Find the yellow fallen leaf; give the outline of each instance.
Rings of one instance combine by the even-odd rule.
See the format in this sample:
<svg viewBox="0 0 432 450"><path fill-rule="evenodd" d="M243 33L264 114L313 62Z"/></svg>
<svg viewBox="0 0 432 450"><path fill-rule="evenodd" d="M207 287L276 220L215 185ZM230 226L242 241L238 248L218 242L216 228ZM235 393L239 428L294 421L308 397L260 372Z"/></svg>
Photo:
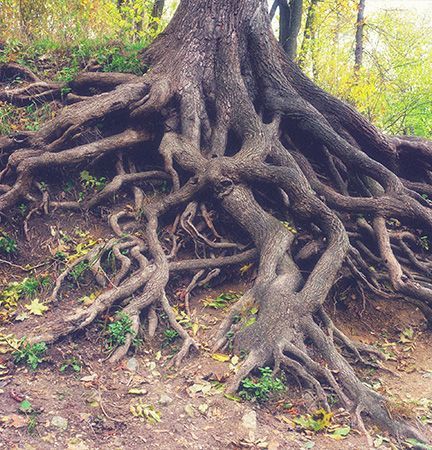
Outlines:
<svg viewBox="0 0 432 450"><path fill-rule="evenodd" d="M248 263L250 264L246 264L241 267L239 271L241 275L245 274L247 272L253 267L253 263Z"/></svg>
<svg viewBox="0 0 432 450"><path fill-rule="evenodd" d="M239 357L236 355L234 355L231 359L231 364L235 366L236 365L239 363Z"/></svg>
<svg viewBox="0 0 432 450"><path fill-rule="evenodd" d="M39 299L35 298L30 304L25 305L25 308L28 309L31 314L39 316L42 316L44 312L48 310L48 307L41 303Z"/></svg>
<svg viewBox="0 0 432 450"><path fill-rule="evenodd" d="M200 328L200 326L198 322L194 322L192 326L192 332L194 336L196 336Z"/></svg>
<svg viewBox="0 0 432 450"><path fill-rule="evenodd" d="M213 359L214 359L221 362L226 362L230 360L232 358L228 355L219 353L214 353L211 355Z"/></svg>

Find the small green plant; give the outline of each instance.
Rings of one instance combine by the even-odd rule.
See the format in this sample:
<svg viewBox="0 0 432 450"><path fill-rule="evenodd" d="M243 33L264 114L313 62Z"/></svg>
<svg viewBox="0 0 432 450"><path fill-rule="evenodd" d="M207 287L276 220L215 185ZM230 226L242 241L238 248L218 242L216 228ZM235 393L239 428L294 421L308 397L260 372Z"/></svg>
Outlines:
<svg viewBox="0 0 432 450"><path fill-rule="evenodd" d="M20 284L20 289L23 296L29 297L33 297L41 290L46 287L50 284L50 276L42 276L36 278L34 277L24 278Z"/></svg>
<svg viewBox="0 0 432 450"><path fill-rule="evenodd" d="M7 319L16 309L19 301L24 298L34 298L36 294L49 284L50 280L49 276L43 276L39 277L27 277L19 282L10 282L4 289L0 291L0 318L4 318Z"/></svg>
<svg viewBox="0 0 432 450"><path fill-rule="evenodd" d="M24 216L25 216L27 212L27 208L26 204L22 203L18 205L18 209L23 217Z"/></svg>
<svg viewBox="0 0 432 450"><path fill-rule="evenodd" d="M37 415L41 412L35 409L34 409L32 404L28 399L24 399L20 404L18 410L19 414L24 414L27 418L28 419L27 428L28 433L31 434L35 431L38 424Z"/></svg>
<svg viewBox="0 0 432 450"><path fill-rule="evenodd" d="M88 261L81 261L72 268L70 272L70 275L77 284L81 278L86 271L88 270L89 266L89 265Z"/></svg>
<svg viewBox="0 0 432 450"><path fill-rule="evenodd" d="M66 261L67 257L67 254L65 252L61 251L57 251L54 256L54 259L57 261L62 261L60 262Z"/></svg>
<svg viewBox="0 0 432 450"><path fill-rule="evenodd" d="M429 251L430 249L430 244L429 237L426 235L424 235L419 238L419 244L424 250Z"/></svg>
<svg viewBox="0 0 432 450"><path fill-rule="evenodd" d="M210 298L204 299L203 302L204 306L216 309L223 309L227 307L231 303L239 299L242 294L237 292L230 291L228 292L224 292L214 299Z"/></svg>
<svg viewBox="0 0 432 450"><path fill-rule="evenodd" d="M74 188L74 184L72 180L68 180L64 185L63 190L66 193L70 193Z"/></svg>
<svg viewBox="0 0 432 450"><path fill-rule="evenodd" d="M7 234L7 233L0 231L0 253L6 254L8 255L13 254L17 252L17 241Z"/></svg>
<svg viewBox="0 0 432 450"><path fill-rule="evenodd" d="M14 363L18 365L19 364L24 364L33 370L35 370L38 368L39 364L43 362L43 357L47 350L47 346L45 342L42 342L34 344L25 343L23 342L20 348L11 355L14 357Z"/></svg>
<svg viewBox="0 0 432 450"><path fill-rule="evenodd" d="M173 344L175 341L179 336L178 332L176 330L169 328L163 331L165 332L163 333L164 337L163 345L165 346Z"/></svg>
<svg viewBox="0 0 432 450"><path fill-rule="evenodd" d="M270 394L283 391L285 387L284 383L278 378L274 378L272 372L271 368L267 367L259 368L260 376L258 379L254 380L251 378L245 378L242 382L241 389L239 393L240 397L246 400L255 400L259 402L264 402L268 400L270 396Z"/></svg>
<svg viewBox="0 0 432 450"><path fill-rule="evenodd" d="M63 373L67 371L72 371L78 373L81 371L82 367L80 362L76 357L72 357L63 361L62 365L61 365L59 370Z"/></svg>
<svg viewBox="0 0 432 450"><path fill-rule="evenodd" d="M29 413L28 419L27 430L29 434L33 434L35 431L38 424L37 415L36 413L31 413L30 415Z"/></svg>
<svg viewBox="0 0 432 450"><path fill-rule="evenodd" d="M105 186L107 181L105 177L96 177L92 175L87 171L82 171L80 174L80 180L83 185L86 189L93 189L97 191L98 191L102 190Z"/></svg>
<svg viewBox="0 0 432 450"><path fill-rule="evenodd" d="M41 191L46 192L48 190L48 186L46 182L42 181L39 182L39 187Z"/></svg>
<svg viewBox="0 0 432 450"><path fill-rule="evenodd" d="M106 333L106 345L108 349L112 349L125 344L128 333L129 334L134 336L135 334L132 329L132 320L124 313L119 313L116 320L108 325Z"/></svg>
<svg viewBox="0 0 432 450"><path fill-rule="evenodd" d="M303 430L308 430L313 432L317 432L322 431L328 428L331 424L333 416L333 413L322 408L317 410L311 414L302 415L295 418L293 420L294 423ZM350 428L337 429L336 435L345 436L350 433Z"/></svg>

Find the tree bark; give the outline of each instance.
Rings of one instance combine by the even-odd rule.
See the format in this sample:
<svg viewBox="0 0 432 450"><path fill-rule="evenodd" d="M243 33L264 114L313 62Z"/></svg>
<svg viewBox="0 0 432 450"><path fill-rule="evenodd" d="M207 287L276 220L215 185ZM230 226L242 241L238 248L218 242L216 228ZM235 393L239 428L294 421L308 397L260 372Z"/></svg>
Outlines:
<svg viewBox="0 0 432 450"><path fill-rule="evenodd" d="M365 6L366 0L359 0L358 7L358 11L356 24L355 47L355 60L354 69L355 73L359 73L358 72L362 66L363 58L363 43L364 37L365 15Z"/></svg>
<svg viewBox="0 0 432 450"><path fill-rule="evenodd" d="M312 46L314 45L315 35L315 23L316 9L317 5L320 0L310 0L309 7L307 13L305 26L301 48L298 59L298 63L300 68L304 68L305 61L308 55L311 51L313 52Z"/></svg>
<svg viewBox="0 0 432 450"><path fill-rule="evenodd" d="M274 20L273 19L276 13L277 9L279 6L280 0L274 0L270 9L269 16L270 16L270 20Z"/></svg>
<svg viewBox="0 0 432 450"><path fill-rule="evenodd" d="M150 23L150 27L156 30L159 26L159 20L162 16L165 4L165 0L155 0L153 6L151 15L153 20Z"/></svg>
<svg viewBox="0 0 432 450"><path fill-rule="evenodd" d="M301 26L303 7L303 0L282 0L279 2L280 18L280 26L279 41L290 59L294 60L296 58L297 50L297 41Z"/></svg>
<svg viewBox="0 0 432 450"><path fill-rule="evenodd" d="M231 309L216 337L215 349L225 349L232 343L235 351L247 355L228 390L236 390L245 376L258 367L272 364L276 371L284 369L301 379L305 387L315 390L318 401L329 410L325 388L331 390L364 431L362 412L393 435L425 439L415 427L390 415L385 399L362 383L341 346L360 364L373 364L364 357L378 351L349 339L335 326L325 310L325 300L339 289L339 281L348 279L356 291L387 299L403 298L419 307L432 325L432 284L426 274L432 266L426 261L422 274L421 251L416 244L418 227L432 231L432 206L421 194L431 191L432 145L428 141L386 137L348 105L327 94L309 80L287 56L272 33L267 0L182 0L169 26L143 54L143 62L151 69L142 77L129 77L81 76L73 103L37 133L23 133L1 139L0 211L6 212L24 198L35 203L34 207L83 210L94 209L128 184L135 208L115 209L108 220L115 238L109 239L78 260L90 262L96 281L105 288L88 309L80 308L35 333L31 341L51 342L85 327L114 305L121 305L136 332L147 313L151 331L155 326L155 304L159 304L170 323L184 341L176 360L180 362L197 343L178 322L166 293L174 271L209 270L204 279L215 275L211 270L255 260L257 273L254 284ZM34 187L43 168L56 169L97 161L100 157L111 158L114 175L103 190L81 203L54 198L49 201ZM170 180L170 192L144 202L142 181L155 178L162 181ZM104 278L99 275L108 254L115 256L117 271ZM58 279L51 299L57 299L71 266ZM124 356L131 344L132 337L111 356L113 362ZM404 223L404 232L395 232L385 220L396 218ZM206 249L193 260L184 252L184 248ZM231 217L232 230L225 221L212 220L219 215ZM16 98L14 90L1 93L12 103ZM161 221L173 221L164 236ZM309 9L307 30L310 34L313 13ZM199 272L192 277L191 287L201 278ZM215 215L209 214L208 204L214 205ZM85 96L99 88L98 96ZM26 99L26 92L20 92L20 102Z"/></svg>

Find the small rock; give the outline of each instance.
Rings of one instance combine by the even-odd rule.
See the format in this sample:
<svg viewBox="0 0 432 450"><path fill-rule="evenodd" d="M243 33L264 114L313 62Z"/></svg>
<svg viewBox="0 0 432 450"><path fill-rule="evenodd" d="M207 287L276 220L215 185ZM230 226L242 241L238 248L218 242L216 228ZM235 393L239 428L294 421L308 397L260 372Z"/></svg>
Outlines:
<svg viewBox="0 0 432 450"><path fill-rule="evenodd" d="M277 450L281 447L280 446L279 442L273 440L268 443L267 450Z"/></svg>
<svg viewBox="0 0 432 450"><path fill-rule="evenodd" d="M132 357L127 362L127 369L132 372L137 372L139 364L138 365L138 361L136 358Z"/></svg>
<svg viewBox="0 0 432 450"><path fill-rule="evenodd" d="M173 400L173 399L166 394L162 394L159 399L159 404L163 406L167 406L174 401Z"/></svg>
<svg viewBox="0 0 432 450"><path fill-rule="evenodd" d="M51 425L61 430L62 431L66 431L68 427L68 420L60 416L54 416L51 420Z"/></svg>
<svg viewBox="0 0 432 450"><path fill-rule="evenodd" d="M246 413L245 413L242 418L242 425L243 429L247 432L247 437L250 441L254 442L256 440L257 420L256 412L254 411L250 411Z"/></svg>

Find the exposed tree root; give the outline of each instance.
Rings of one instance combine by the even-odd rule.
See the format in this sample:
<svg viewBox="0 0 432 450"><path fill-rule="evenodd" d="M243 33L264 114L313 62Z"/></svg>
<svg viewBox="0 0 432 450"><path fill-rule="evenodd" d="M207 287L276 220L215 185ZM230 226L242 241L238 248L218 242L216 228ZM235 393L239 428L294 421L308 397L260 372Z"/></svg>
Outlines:
<svg viewBox="0 0 432 450"><path fill-rule="evenodd" d="M143 320L148 321L148 335L154 336L158 322L156 304L160 306L184 342L174 362L178 364L198 344L178 323L165 291L172 272L193 272L185 294L186 311L190 313L189 298L193 289L217 276L223 267L258 260L257 275L254 284L232 308L215 338L215 348L225 349L234 334L234 351L245 351L248 355L229 387L233 392L253 369L268 363L291 373L316 392L318 401L328 409L327 391L334 392L364 431L362 413L397 437L412 436L423 439L418 429L390 416L383 398L362 383L341 351L342 347L357 363L380 366L369 358L381 356L375 349L352 341L338 330L324 310L325 301L341 276L353 278L362 297L367 292L390 301L399 298L416 305L432 325L432 296L431 263L421 247L415 229L421 227L428 233L432 226L431 203L421 195L431 192L432 144L423 140L387 137L347 105L321 91L287 58L272 36L264 0L183 0L167 31L151 45L143 57L152 69L143 77L89 73L80 75L72 84L72 102L39 132L1 138L0 211L5 213L23 198L47 213L61 207L87 211L114 199L125 186L131 189L133 207L114 210L108 219L114 236L74 262L74 266L86 260L98 284L104 289L92 304L36 331L31 341L51 342L90 325L96 318L116 305L131 319L133 333L109 358L115 362L126 354ZM55 170L93 162L110 155L115 177L100 191L81 202L53 200L34 187L43 169ZM16 92L0 91L0 99L24 105L27 97L46 99L57 89L27 75L32 84ZM170 181L170 192L152 197L145 196L143 182ZM248 327L237 320L253 306L259 309L256 322ZM59 275L51 299L55 301L73 265ZM115 271L109 275L103 268L107 254L113 255ZM194 249L195 259L181 259L188 245ZM167 232L160 227L175 217ZM207 208L214 203L218 216ZM239 226L227 226L226 217ZM391 229L395 218L399 223L396 230ZM141 235L133 231L146 225Z"/></svg>

